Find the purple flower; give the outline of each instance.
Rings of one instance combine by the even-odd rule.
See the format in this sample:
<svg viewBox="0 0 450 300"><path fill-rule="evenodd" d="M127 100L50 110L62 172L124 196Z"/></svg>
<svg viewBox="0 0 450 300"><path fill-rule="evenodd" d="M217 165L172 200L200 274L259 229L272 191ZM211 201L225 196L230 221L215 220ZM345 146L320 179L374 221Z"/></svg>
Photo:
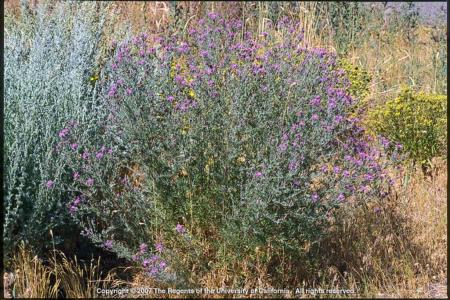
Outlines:
<svg viewBox="0 0 450 300"><path fill-rule="evenodd" d="M310 197L312 198L312 202L317 202L319 199L319 197L317 193L315 193Z"/></svg>
<svg viewBox="0 0 450 300"><path fill-rule="evenodd" d="M158 269L156 267L152 267L148 274L152 277L156 275L158 273Z"/></svg>
<svg viewBox="0 0 450 300"><path fill-rule="evenodd" d="M113 241L111 240L107 240L103 243L103 247L108 250L111 250L113 245Z"/></svg>
<svg viewBox="0 0 450 300"><path fill-rule="evenodd" d="M159 252L163 252L164 248L163 244L162 243L158 243L155 245L155 249Z"/></svg>
<svg viewBox="0 0 450 300"><path fill-rule="evenodd" d="M145 253L146 252L148 248L147 244L143 243L139 246L139 250L141 254Z"/></svg>
<svg viewBox="0 0 450 300"><path fill-rule="evenodd" d="M287 143L283 143L278 146L280 147L278 147L280 152L282 152L286 151L286 150L288 146L288 145Z"/></svg>
<svg viewBox="0 0 450 300"><path fill-rule="evenodd" d="M324 165L321 167L321 172L324 173L328 171L328 166Z"/></svg>
<svg viewBox="0 0 450 300"><path fill-rule="evenodd" d="M81 201L81 200L80 196L78 196L74 199L73 204L73 205L77 206Z"/></svg>
<svg viewBox="0 0 450 300"><path fill-rule="evenodd" d="M343 193L340 193L337 198L338 201L342 201L345 200L345 195L344 197Z"/></svg>
<svg viewBox="0 0 450 300"><path fill-rule="evenodd" d="M89 158L89 153L86 151L84 151L82 155L82 158L86 160Z"/></svg>
<svg viewBox="0 0 450 300"><path fill-rule="evenodd" d="M54 181L50 180L48 180L46 184L46 186L49 190L50 189L54 187Z"/></svg>
<svg viewBox="0 0 450 300"><path fill-rule="evenodd" d="M69 133L69 129L67 128L63 128L59 133L59 137L62 138L63 138Z"/></svg>
<svg viewBox="0 0 450 300"><path fill-rule="evenodd" d="M386 148L388 147L390 143L389 140L384 137L381 137L380 140L383 146Z"/></svg>
<svg viewBox="0 0 450 300"><path fill-rule="evenodd" d="M97 159L101 159L104 155L103 151L100 151L96 153L96 157Z"/></svg>
<svg viewBox="0 0 450 300"><path fill-rule="evenodd" d="M289 166L289 171L291 171L291 172L296 170L298 167L298 162L296 161L292 161L290 162L288 168Z"/></svg>
<svg viewBox="0 0 450 300"><path fill-rule="evenodd" d="M313 114L311 118L313 120L318 120L319 118L320 117L316 114Z"/></svg>
<svg viewBox="0 0 450 300"><path fill-rule="evenodd" d="M367 186L361 186L360 189L361 192L365 193L369 192L370 189L369 186L365 185Z"/></svg>
<svg viewBox="0 0 450 300"><path fill-rule="evenodd" d="M328 102L328 108L331 110L336 107L336 102L335 98L331 98ZM337 121L335 117L335 119L338 123L339 121L338 119ZM337 116L337 117L341 117L342 118L341 116Z"/></svg>
<svg viewBox="0 0 450 300"><path fill-rule="evenodd" d="M175 98L172 96L168 96L167 99L169 102L173 102Z"/></svg>
<svg viewBox="0 0 450 300"><path fill-rule="evenodd" d="M343 119L343 117L339 115L335 116L335 121L336 123L340 123Z"/></svg>
<svg viewBox="0 0 450 300"><path fill-rule="evenodd" d="M145 259L142 264L144 268L145 267L148 267L150 264L150 260L149 259Z"/></svg>
<svg viewBox="0 0 450 300"><path fill-rule="evenodd" d="M379 213L381 210L381 208L379 207L375 207L374 210L375 213Z"/></svg>
<svg viewBox="0 0 450 300"><path fill-rule="evenodd" d="M184 234L186 230L184 226L180 224L177 224L176 227L176 231L181 234Z"/></svg>
<svg viewBox="0 0 450 300"><path fill-rule="evenodd" d="M131 95L133 91L131 88L127 88L126 91L127 95Z"/></svg>
<svg viewBox="0 0 450 300"><path fill-rule="evenodd" d="M334 168L333 166L333 171L335 174L339 174L340 170L341 171L340 167L336 166Z"/></svg>
<svg viewBox="0 0 450 300"><path fill-rule="evenodd" d="M74 143L70 145L71 149L74 151L78 148L78 144L76 143Z"/></svg>
<svg viewBox="0 0 450 300"><path fill-rule="evenodd" d="M175 78L174 78L177 83L182 84L184 83L184 80L182 76L178 75L176 75Z"/></svg>
<svg viewBox="0 0 450 300"><path fill-rule="evenodd" d="M215 20L219 15L217 13L213 12L210 12L207 14L208 16L211 20Z"/></svg>
<svg viewBox="0 0 450 300"><path fill-rule="evenodd" d="M320 96L318 96L314 97L314 98L310 100L310 105L315 106L319 106L321 101L321 100Z"/></svg>
<svg viewBox="0 0 450 300"><path fill-rule="evenodd" d="M349 177L350 176L350 172L348 170L344 170L342 174L343 174L344 177Z"/></svg>
<svg viewBox="0 0 450 300"><path fill-rule="evenodd" d="M73 174L73 178L74 180L78 180L80 176L81 175L77 172L74 172Z"/></svg>
<svg viewBox="0 0 450 300"><path fill-rule="evenodd" d="M375 177L371 174L365 174L364 177L364 179L368 181L372 181L374 178Z"/></svg>
<svg viewBox="0 0 450 300"><path fill-rule="evenodd" d="M89 186L93 186L94 184L94 180L91 178L90 178L86 180L86 185Z"/></svg>
<svg viewBox="0 0 450 300"><path fill-rule="evenodd" d="M348 184L344 186L346 187L345 188L350 191L353 192L355 191L355 187L353 185Z"/></svg>
<svg viewBox="0 0 450 300"><path fill-rule="evenodd" d="M115 96L115 95L117 91L117 86L116 84L112 84L108 93L108 97L112 97Z"/></svg>
<svg viewBox="0 0 450 300"><path fill-rule="evenodd" d="M178 52L183 53L188 53L189 49L190 49L188 44L184 42L177 48Z"/></svg>
<svg viewBox="0 0 450 300"><path fill-rule="evenodd" d="M139 256L135 254L133 255L132 256L132 260L134 261L138 261L139 257Z"/></svg>
<svg viewBox="0 0 450 300"><path fill-rule="evenodd" d="M78 126L78 122L74 120L70 120L72 121L69 121L69 127L70 125L73 129L74 128Z"/></svg>
<svg viewBox="0 0 450 300"><path fill-rule="evenodd" d="M256 178L261 177L263 176L262 172L258 171L255 173L255 177L258 177Z"/></svg>
<svg viewBox="0 0 450 300"><path fill-rule="evenodd" d="M161 261L159 264L159 266L160 270L164 270L166 268L167 264L165 261Z"/></svg>
<svg viewBox="0 0 450 300"><path fill-rule="evenodd" d="M76 206L72 205L69 207L69 212L72 216L78 209Z"/></svg>

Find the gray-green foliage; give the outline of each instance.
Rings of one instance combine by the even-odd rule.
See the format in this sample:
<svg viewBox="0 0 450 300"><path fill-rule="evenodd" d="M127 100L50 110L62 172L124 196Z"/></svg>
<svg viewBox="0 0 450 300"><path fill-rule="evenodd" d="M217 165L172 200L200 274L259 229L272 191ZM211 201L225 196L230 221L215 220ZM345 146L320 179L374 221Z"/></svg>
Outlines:
<svg viewBox="0 0 450 300"><path fill-rule="evenodd" d="M297 46L303 37L292 23L280 22L279 31L286 35L281 39L269 34L260 41L249 33L243 34L241 20L225 20L213 12L187 29L187 34L168 35L148 44L148 35L142 34L119 44L106 69L108 74L102 94L111 113L105 132L108 139L99 143L80 138L80 148L94 149L89 159L80 159L78 153L66 147L68 160L81 177L67 187L73 198L82 197L81 205L74 206L75 216L93 241L122 256L131 259L141 243L155 242L155 235L160 233L169 238L175 234L176 225L181 224L196 238L199 232L219 232L212 243L218 253L229 243L235 253L273 242L278 249L285 247L295 251L306 242L317 243L325 234L334 211L342 206L363 205L372 199L385 194L387 180L384 163L376 162L382 153L373 147L356 119L349 118L348 113L356 102L348 93L348 78L336 66L336 56L322 49L308 49ZM103 156L104 149L112 147L114 151ZM96 184L86 184L90 177ZM176 273L184 267L176 265ZM209 261L205 258L196 261Z"/></svg>
<svg viewBox="0 0 450 300"><path fill-rule="evenodd" d="M66 179L61 175L64 167L64 159L58 155L58 133L69 121L90 124L95 127L97 119L102 117L101 110L96 100L95 81L90 81L90 77L98 68L99 45L104 21L103 7L95 3L45 2L32 11L27 1L21 1L21 15L18 20L10 19L6 25L4 50L5 56L5 149L4 206L5 210L3 239L4 238L6 256L19 240L23 240L38 248L50 242L49 230L52 229L58 240L71 226L66 211L66 197L60 186ZM45 184L49 180L55 181L55 186L49 190Z"/></svg>

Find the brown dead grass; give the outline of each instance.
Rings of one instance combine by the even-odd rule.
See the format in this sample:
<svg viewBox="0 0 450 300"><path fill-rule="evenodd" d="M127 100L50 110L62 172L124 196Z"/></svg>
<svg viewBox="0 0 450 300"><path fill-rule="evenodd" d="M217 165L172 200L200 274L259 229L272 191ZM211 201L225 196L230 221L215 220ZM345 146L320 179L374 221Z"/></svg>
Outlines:
<svg viewBox="0 0 450 300"><path fill-rule="evenodd" d="M434 177L424 177L421 170L409 171L397 174L400 178L393 194L387 201L373 204L366 209L345 213L342 217L348 220L340 227L334 229L334 236L324 246L326 256L329 249L335 249L335 255L330 257L326 265L333 265L353 278L355 288L369 296L416 297L429 297L431 292L430 286L446 282L447 257L446 253L447 245L447 169L446 162L441 160L437 164ZM375 212L374 207L379 207L381 211ZM343 284L347 284L344 279Z"/></svg>

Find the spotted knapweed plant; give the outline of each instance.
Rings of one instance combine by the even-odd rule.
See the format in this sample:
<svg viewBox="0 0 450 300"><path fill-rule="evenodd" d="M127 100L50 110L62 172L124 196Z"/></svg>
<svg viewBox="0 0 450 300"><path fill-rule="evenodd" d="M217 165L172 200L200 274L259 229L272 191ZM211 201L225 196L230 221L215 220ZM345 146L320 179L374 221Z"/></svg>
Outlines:
<svg viewBox="0 0 450 300"><path fill-rule="evenodd" d="M33 10L27 5L28 1L23 1L20 17L7 19L13 23L6 23L4 51L5 51L5 124L5 147L4 210L5 208L3 239L5 246L5 256L22 239L38 250L51 245L49 230L53 230L56 244L64 235L73 238L72 230L75 226L66 210L67 194L62 184L68 180L65 157L60 153L70 140L72 149L77 148L77 142L72 133L80 123L93 132L97 125L97 119L101 119L102 111L96 97L94 74L98 69L98 55L104 17L103 9L98 10L97 4L93 3L80 5L72 3L41 3Z"/></svg>
<svg viewBox="0 0 450 300"><path fill-rule="evenodd" d="M258 36L244 31L240 20L226 20L211 12L207 17L184 31L153 38L144 33L124 42L114 44L115 50L106 70L107 78L103 83L102 99L111 112L104 126L104 144L94 144L85 138L76 151L66 148L70 153L74 180L67 190L72 191L73 205L69 208L91 238L111 250L131 259L140 244L153 242L156 234L162 232L167 236L177 238L174 228L192 233L200 230L220 232L224 236L235 236L238 245L273 242L287 248L297 249L301 243L320 241L335 209L365 204L371 199L385 196L388 179L382 159L383 153L373 146L374 142L366 135L357 118L348 116L356 102L348 93L349 83L344 71L337 68L335 55L323 49L308 48L303 42L303 32L296 25L284 19Z"/></svg>

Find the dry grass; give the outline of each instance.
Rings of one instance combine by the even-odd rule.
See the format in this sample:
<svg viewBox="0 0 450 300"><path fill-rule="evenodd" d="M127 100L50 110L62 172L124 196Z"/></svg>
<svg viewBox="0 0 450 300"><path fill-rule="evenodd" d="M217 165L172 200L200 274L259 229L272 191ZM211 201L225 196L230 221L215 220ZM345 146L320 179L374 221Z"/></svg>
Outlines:
<svg viewBox="0 0 450 300"><path fill-rule="evenodd" d="M19 248L13 259L13 263L12 264L14 272L4 275L10 289L5 286L5 297L8 296L26 298L56 298L59 286L59 281L52 282L52 278L54 278L54 273L52 269L44 265L42 261L36 256L35 256L22 245Z"/></svg>
<svg viewBox="0 0 450 300"><path fill-rule="evenodd" d="M56 298L62 296L69 298L98 298L97 288L112 288L119 287L123 282L117 279L116 273L112 270L103 277L100 267L100 257L96 262L93 258L89 264L79 262L76 256L72 259L67 258L63 253L53 249L53 256L47 264L46 264L23 245L19 249L12 262L12 272L4 274L5 298Z"/></svg>
<svg viewBox="0 0 450 300"><path fill-rule="evenodd" d="M115 272L110 272L103 278L102 273L100 270L100 258L95 262L93 258L88 265L79 263L76 257L72 260L67 258L63 253L60 253L60 263L55 264L55 272L57 277L60 282L60 288L64 291L67 298L98 298L99 296L96 289L109 289L120 286L120 282L114 279L115 277Z"/></svg>
<svg viewBox="0 0 450 300"><path fill-rule="evenodd" d="M397 174L401 177L393 195L387 201L372 205L364 210L352 211L341 216L347 220L344 225L333 229L333 237L324 245L325 257L329 254L329 249L334 249L335 254L330 257L326 264L336 267L350 276L353 282L353 288L357 289L366 296L423 297L430 297L433 292L433 287L446 283L447 255L446 257L447 241L447 172L446 161L437 161L435 174L432 178L424 177L421 169ZM374 207L380 207L380 211L376 212ZM341 284L349 285L344 279Z"/></svg>
<svg viewBox="0 0 450 300"><path fill-rule="evenodd" d="M354 64L365 68L373 77L371 85L371 102L378 104L396 96L402 85L408 85L415 90L419 90L429 93L446 93L446 88L438 75L439 70L437 65L432 61L442 59L444 59L439 57L439 50L440 44L436 39L437 36L446 34L443 28L433 28L429 26L421 25L415 31L417 35L417 40L409 42L401 31L389 34L386 30L379 32L372 32L370 37L364 40L363 43L352 49L348 55L349 60Z"/></svg>

